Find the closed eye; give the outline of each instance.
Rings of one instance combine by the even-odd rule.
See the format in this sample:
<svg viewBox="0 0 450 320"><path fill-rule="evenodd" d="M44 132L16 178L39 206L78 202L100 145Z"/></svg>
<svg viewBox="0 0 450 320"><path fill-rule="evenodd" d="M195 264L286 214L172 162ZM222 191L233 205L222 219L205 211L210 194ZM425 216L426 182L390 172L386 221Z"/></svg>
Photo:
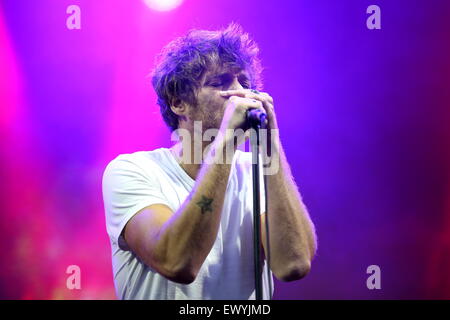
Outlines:
<svg viewBox="0 0 450 320"><path fill-rule="evenodd" d="M217 88L220 87L229 87L232 82L233 77L229 74L224 74L220 76L210 80L207 85L213 87ZM239 81L242 87L246 89L248 89L251 87L249 79L244 75L239 77Z"/></svg>

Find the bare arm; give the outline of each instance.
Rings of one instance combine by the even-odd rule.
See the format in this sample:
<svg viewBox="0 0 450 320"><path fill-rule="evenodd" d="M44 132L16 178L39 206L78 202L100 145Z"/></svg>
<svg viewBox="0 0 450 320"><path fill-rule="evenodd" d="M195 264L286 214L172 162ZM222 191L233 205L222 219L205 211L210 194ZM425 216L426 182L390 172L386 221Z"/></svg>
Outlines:
<svg viewBox="0 0 450 320"><path fill-rule="evenodd" d="M217 236L231 164L215 164L202 164L202 166L192 192L177 211L173 213L166 205L152 205L142 210L131 219L125 229L125 239L130 248L147 264L164 276L173 281L183 283L190 283L194 280L200 268L210 251ZM224 140L214 142L207 157L214 157L211 150L224 148Z"/></svg>
<svg viewBox="0 0 450 320"><path fill-rule="evenodd" d="M262 237L264 249L267 257L267 246L265 234L265 222L268 216L269 222L269 234L271 261L271 268L277 278L284 281L288 281L297 280L305 276L310 270L311 262L316 250L316 241L314 228L306 208L302 201L301 196L293 179L290 168L281 145L277 145L272 152L272 158L279 157L280 166L276 174L267 176L268 204L268 214L263 214L262 221Z"/></svg>
<svg viewBox="0 0 450 320"><path fill-rule="evenodd" d="M273 162L279 160L279 169L275 174L267 176L268 203L269 231L271 269L278 279L286 281L296 280L303 277L309 272L312 259L316 250L316 239L314 227L294 181L280 141L277 136L272 139L271 130L278 131L278 125L275 113L273 98L265 92L256 92L248 90L228 90L220 93L224 96L229 97L238 96L258 100L268 115L268 150ZM265 225L266 214L262 214L262 244L267 258L266 234Z"/></svg>

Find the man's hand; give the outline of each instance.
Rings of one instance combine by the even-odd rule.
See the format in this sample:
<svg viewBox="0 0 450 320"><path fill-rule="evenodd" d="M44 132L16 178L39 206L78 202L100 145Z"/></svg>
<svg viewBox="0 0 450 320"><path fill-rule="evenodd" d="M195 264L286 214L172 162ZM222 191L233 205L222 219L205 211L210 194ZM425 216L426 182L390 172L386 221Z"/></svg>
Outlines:
<svg viewBox="0 0 450 320"><path fill-rule="evenodd" d="M230 101L234 97L239 97L245 99L254 101L254 100L258 101L259 108L265 111L268 117L268 129L278 129L278 126L274 109L274 104L273 99L268 93L264 92L259 92L255 90L245 89L238 90L234 90L220 91L220 94L224 97L231 97L227 100ZM247 108L244 113L244 122L245 120L245 113ZM252 108L256 107L252 106L248 108Z"/></svg>
<svg viewBox="0 0 450 320"><path fill-rule="evenodd" d="M246 129L246 116L247 110L252 109L260 109L265 111L262 102L256 99L246 97L242 95L232 95L230 94L228 99L224 103L224 114L221 125L220 130L223 134L224 132L229 129L233 130L238 129ZM232 92L230 91L224 91L227 92Z"/></svg>
<svg viewBox="0 0 450 320"><path fill-rule="evenodd" d="M227 100L229 101L238 97L244 99L249 99L253 101L257 101L260 107L267 115L268 120L267 131L267 140L265 144L264 144L267 148L267 155L272 156L277 156L279 150L281 146L279 139L279 134L277 134L272 137L272 130L279 130L278 125L274 109L274 104L273 99L268 93L264 92L260 92L256 90L244 89L234 90L220 91L219 93L224 97L231 97ZM243 121L245 122L245 112Z"/></svg>

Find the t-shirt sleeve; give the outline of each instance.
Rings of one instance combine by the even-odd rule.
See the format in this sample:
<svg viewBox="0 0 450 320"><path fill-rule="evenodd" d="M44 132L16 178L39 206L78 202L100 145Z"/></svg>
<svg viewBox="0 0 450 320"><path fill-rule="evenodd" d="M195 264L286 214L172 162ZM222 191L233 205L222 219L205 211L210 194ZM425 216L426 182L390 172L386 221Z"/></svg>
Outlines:
<svg viewBox="0 0 450 320"><path fill-rule="evenodd" d="M134 162L128 159L118 157L110 162L106 168L103 175L102 186L103 198L105 209L107 232L112 242L118 244L121 249L125 250L129 250L122 235L122 231L127 223L137 212L146 207L153 204L164 204L170 207L166 198L163 194L161 190L160 184L155 176L150 175Z"/></svg>

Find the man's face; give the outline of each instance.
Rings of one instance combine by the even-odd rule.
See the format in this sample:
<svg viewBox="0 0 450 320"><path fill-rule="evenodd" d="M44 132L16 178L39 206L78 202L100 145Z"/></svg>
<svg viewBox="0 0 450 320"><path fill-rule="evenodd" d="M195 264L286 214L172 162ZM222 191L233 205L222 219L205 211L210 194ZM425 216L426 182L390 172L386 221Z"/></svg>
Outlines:
<svg viewBox="0 0 450 320"><path fill-rule="evenodd" d="M197 93L197 106L192 108L191 107L190 118L193 121L202 121L202 127L204 131L211 128L219 128L223 117L225 102L227 98L220 95L219 92L222 91L236 89L250 88L250 80L247 72L243 70L230 70L219 69L215 70L210 70L206 71L201 80L200 88Z"/></svg>

